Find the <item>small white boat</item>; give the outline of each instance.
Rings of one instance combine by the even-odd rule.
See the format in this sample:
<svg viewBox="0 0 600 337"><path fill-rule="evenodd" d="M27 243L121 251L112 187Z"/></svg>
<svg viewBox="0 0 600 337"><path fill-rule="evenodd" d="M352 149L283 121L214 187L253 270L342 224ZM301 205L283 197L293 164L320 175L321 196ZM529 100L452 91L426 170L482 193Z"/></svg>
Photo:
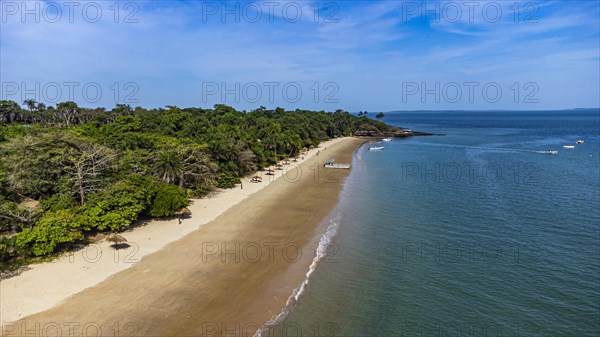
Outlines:
<svg viewBox="0 0 600 337"><path fill-rule="evenodd" d="M391 138L385 138L383 139L382 140L382 141L387 142L391 141L393 139Z"/></svg>
<svg viewBox="0 0 600 337"><path fill-rule="evenodd" d="M327 161L324 165L324 168L331 169L349 169L351 168L351 164L343 163L334 163L334 161L333 160L329 160L331 161Z"/></svg>
<svg viewBox="0 0 600 337"><path fill-rule="evenodd" d="M577 144L583 144L584 142L584 141L580 139L581 140L577 140L576 143Z"/></svg>
<svg viewBox="0 0 600 337"><path fill-rule="evenodd" d="M550 149L543 152L546 154L550 154L555 155L553 154L558 154L558 151L556 150L552 150Z"/></svg>
<svg viewBox="0 0 600 337"><path fill-rule="evenodd" d="M564 145L563 148L570 149L572 149L576 147L572 145L571 145Z"/></svg>
<svg viewBox="0 0 600 337"><path fill-rule="evenodd" d="M379 151L384 149L384 147L370 147L369 150L372 151Z"/></svg>

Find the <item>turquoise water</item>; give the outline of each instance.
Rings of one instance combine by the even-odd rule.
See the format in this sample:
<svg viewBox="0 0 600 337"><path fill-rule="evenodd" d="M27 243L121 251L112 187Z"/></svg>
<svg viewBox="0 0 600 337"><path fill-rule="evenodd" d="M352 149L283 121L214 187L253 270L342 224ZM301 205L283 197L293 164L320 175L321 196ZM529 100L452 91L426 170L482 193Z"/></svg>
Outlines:
<svg viewBox="0 0 600 337"><path fill-rule="evenodd" d="M553 112L489 112L401 113L387 114L386 122L416 130L447 134L443 136L418 137L384 143L385 151L368 151L365 145L355 155L352 172L346 183L338 209L332 215L332 224L337 230L327 253L311 276L308 285L285 319L264 335L313 336L599 336L600 332L600 122L599 110ZM586 142L571 149L563 149L562 145L574 145L578 138ZM539 153L548 149L559 150L557 156Z"/></svg>

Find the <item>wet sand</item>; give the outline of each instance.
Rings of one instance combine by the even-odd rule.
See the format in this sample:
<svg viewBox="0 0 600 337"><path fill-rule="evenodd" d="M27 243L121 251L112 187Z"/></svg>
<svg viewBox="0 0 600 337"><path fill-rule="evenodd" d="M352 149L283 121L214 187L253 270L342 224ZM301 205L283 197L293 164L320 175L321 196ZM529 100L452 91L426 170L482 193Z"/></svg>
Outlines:
<svg viewBox="0 0 600 337"><path fill-rule="evenodd" d="M252 336L257 329L280 311L293 291L303 280L314 255L315 230L337 203L342 184L351 170L326 170L321 166L328 158L335 158L337 162L351 162L353 152L363 141L349 138L337 143L299 165L299 169L288 169L286 179L279 179L227 211L211 222L144 259L134 266L112 276L106 280L71 297L51 309L3 326L3 336L45 335L140 336L218 336L224 335Z"/></svg>

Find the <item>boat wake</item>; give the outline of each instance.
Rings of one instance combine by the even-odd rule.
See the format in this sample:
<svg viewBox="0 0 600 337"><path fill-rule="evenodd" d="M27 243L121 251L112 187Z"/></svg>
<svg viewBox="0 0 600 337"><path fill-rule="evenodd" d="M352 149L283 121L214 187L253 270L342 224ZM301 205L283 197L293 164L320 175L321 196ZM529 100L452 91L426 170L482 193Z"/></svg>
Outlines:
<svg viewBox="0 0 600 337"><path fill-rule="evenodd" d="M547 151L534 150L524 149L510 148L488 147L476 146L457 144L442 144L438 143L432 144L423 143L418 145L427 145L439 147L458 148L476 149L481 150L501 151L508 152L515 152L538 153L547 153Z"/></svg>
<svg viewBox="0 0 600 337"><path fill-rule="evenodd" d="M309 283L311 274L316 270L319 265L328 255L331 250L329 249L338 230L340 219L340 215L339 213L333 218L332 218L325 234L323 234L315 251L315 255L304 280L293 292L286 302L286 303L281 312L277 315L273 317L260 328L254 335L254 337L272 336L269 332L273 330L276 326L284 321L295 306L300 297L304 292Z"/></svg>

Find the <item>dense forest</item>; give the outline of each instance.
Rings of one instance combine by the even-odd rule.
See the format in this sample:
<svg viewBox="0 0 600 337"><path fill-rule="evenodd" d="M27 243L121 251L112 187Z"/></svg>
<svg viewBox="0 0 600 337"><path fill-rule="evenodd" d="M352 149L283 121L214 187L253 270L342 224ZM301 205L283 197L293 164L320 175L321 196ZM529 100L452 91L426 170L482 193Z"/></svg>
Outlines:
<svg viewBox="0 0 600 337"><path fill-rule="evenodd" d="M367 117L367 112L361 112L358 117L341 110L333 112L258 108L250 112L240 111L225 105L215 105L213 109L167 107L159 109L133 108L127 105L117 105L113 110L81 108L74 102L62 102L53 107L30 100L23 102L24 109L15 101L0 101L0 267L6 268L30 261L36 257L51 255L82 243L91 235L99 232L124 230L141 218L168 217L186 206L189 198L200 197L217 188L232 188L243 177L285 158L296 155L305 148L318 146L320 142L339 136L349 136L360 130L390 131L391 127Z"/></svg>

